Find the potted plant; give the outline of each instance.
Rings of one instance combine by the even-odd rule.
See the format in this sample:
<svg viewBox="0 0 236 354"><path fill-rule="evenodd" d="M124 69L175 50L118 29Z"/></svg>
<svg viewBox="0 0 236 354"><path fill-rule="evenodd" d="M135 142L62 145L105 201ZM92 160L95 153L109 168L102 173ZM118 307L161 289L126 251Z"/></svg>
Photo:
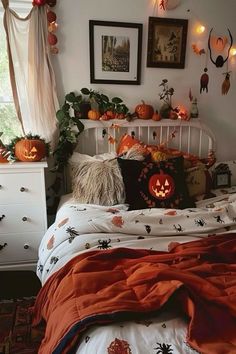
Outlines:
<svg viewBox="0 0 236 354"><path fill-rule="evenodd" d="M159 86L162 87L162 92L159 93L160 100L164 101L163 102L159 112L161 117L164 118L168 118L177 119L177 117L178 109L172 107L172 97L174 93L174 89L171 87L170 89L168 86L168 80L164 78Z"/></svg>

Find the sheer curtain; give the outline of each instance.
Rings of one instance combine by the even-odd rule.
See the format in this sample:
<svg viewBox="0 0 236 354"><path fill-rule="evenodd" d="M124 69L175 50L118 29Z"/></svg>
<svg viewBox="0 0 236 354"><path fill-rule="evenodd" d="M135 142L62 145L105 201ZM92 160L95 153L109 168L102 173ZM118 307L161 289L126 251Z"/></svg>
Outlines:
<svg viewBox="0 0 236 354"><path fill-rule="evenodd" d="M1 0L5 10L4 15L4 24L7 37L10 75L14 100L18 117L22 125L25 134L30 133L37 134L51 142L52 149L55 146L57 137L56 112L58 108L58 101L56 91L55 77L50 58L49 48L47 42L47 25L46 6L34 6L30 12L26 17L22 18L13 10L9 6L9 0Z"/></svg>

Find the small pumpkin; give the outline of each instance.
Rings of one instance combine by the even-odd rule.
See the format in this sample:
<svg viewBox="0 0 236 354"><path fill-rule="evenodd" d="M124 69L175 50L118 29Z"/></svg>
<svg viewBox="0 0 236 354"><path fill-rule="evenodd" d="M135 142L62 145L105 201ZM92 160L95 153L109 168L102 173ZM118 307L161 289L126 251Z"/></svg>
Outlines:
<svg viewBox="0 0 236 354"><path fill-rule="evenodd" d="M169 117L170 119L174 120L178 119L178 115L175 111L171 111Z"/></svg>
<svg viewBox="0 0 236 354"><path fill-rule="evenodd" d="M33 162L42 160L46 155L46 145L44 141L39 139L32 139L22 138L22 139L15 143L15 155L18 160L25 162Z"/></svg>
<svg viewBox="0 0 236 354"><path fill-rule="evenodd" d="M152 116L152 120L157 121L161 120L161 115L157 112L159 111L155 111Z"/></svg>
<svg viewBox="0 0 236 354"><path fill-rule="evenodd" d="M154 113L154 110L152 106L147 104L143 101L142 100L142 104L137 105L135 109L135 113L137 114L138 118L143 119L151 119Z"/></svg>
<svg viewBox="0 0 236 354"><path fill-rule="evenodd" d="M99 120L100 116L100 113L98 111L94 110L89 110L88 113L88 118L92 120Z"/></svg>

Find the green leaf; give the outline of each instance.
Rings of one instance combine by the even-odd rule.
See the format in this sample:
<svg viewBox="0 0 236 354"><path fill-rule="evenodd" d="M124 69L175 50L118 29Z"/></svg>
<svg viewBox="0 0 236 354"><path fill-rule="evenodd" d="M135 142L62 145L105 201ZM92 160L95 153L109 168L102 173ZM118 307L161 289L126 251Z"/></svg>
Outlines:
<svg viewBox="0 0 236 354"><path fill-rule="evenodd" d="M67 101L71 103L72 103L76 101L76 97L74 92L72 92L70 93L65 96L66 100Z"/></svg>
<svg viewBox="0 0 236 354"><path fill-rule="evenodd" d="M91 94L90 93L90 90L86 88L83 88L80 90L82 94L87 95Z"/></svg>
<svg viewBox="0 0 236 354"><path fill-rule="evenodd" d="M122 103L124 101L118 97L113 97L111 101L116 104Z"/></svg>
<svg viewBox="0 0 236 354"><path fill-rule="evenodd" d="M101 94L101 99L106 102L109 102L109 100L108 96L107 96L103 94Z"/></svg>
<svg viewBox="0 0 236 354"><path fill-rule="evenodd" d="M56 112L56 116L59 122L64 120L66 118L66 114L63 110L59 110Z"/></svg>

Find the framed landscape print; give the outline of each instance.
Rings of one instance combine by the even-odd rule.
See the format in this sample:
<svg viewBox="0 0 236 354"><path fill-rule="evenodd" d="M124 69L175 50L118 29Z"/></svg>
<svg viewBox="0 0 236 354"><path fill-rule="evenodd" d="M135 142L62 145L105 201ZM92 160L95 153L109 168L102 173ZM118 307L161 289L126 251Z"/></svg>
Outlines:
<svg viewBox="0 0 236 354"><path fill-rule="evenodd" d="M119 22L89 20L90 52L90 83L124 84L140 85L141 69L142 32L142 24Z"/></svg>
<svg viewBox="0 0 236 354"><path fill-rule="evenodd" d="M148 32L148 42L147 63L147 67L175 68L184 68L188 25L188 20L184 19L161 18L155 17L149 17Z"/></svg>

